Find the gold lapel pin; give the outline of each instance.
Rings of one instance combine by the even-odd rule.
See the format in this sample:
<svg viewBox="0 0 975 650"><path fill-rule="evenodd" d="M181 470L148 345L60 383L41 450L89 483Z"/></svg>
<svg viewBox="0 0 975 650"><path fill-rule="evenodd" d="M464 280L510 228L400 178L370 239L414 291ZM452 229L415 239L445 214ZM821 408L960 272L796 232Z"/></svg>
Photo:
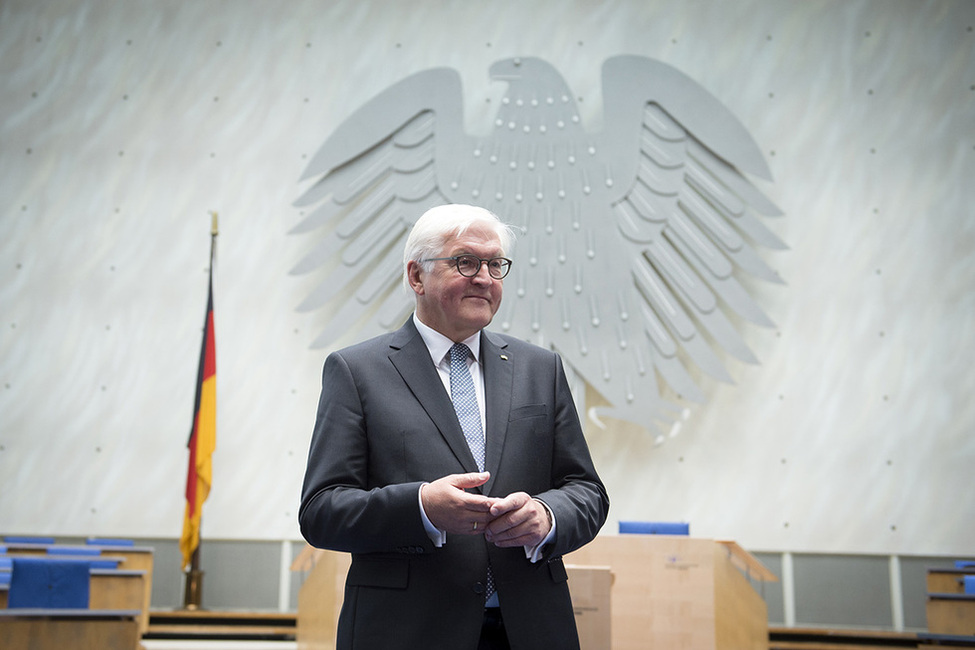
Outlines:
<svg viewBox="0 0 975 650"><path fill-rule="evenodd" d="M508 359L507 355L502 354L500 357L501 359L507 361Z"/></svg>

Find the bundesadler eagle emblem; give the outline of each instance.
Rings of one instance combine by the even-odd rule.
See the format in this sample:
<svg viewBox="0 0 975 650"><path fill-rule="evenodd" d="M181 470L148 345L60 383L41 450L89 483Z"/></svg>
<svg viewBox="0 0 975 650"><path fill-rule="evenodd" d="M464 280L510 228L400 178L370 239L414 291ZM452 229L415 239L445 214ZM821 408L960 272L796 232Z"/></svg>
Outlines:
<svg viewBox="0 0 975 650"><path fill-rule="evenodd" d="M659 435L680 413L675 401L664 396L660 379L677 395L697 402L704 399L690 365L719 380L730 381L722 356L757 363L729 316L732 312L749 323L771 327L771 321L739 281L746 275L775 283L782 281L758 256L755 247L786 248L756 215L776 216L782 212L749 181L745 174L772 179L764 157L741 123L699 84L669 65L639 56L616 56L602 64L604 127L601 133L586 133L567 83L551 65L537 58L512 58L492 65L491 78L508 83L489 138L466 135L459 73L445 67L418 72L382 92L344 121L313 156L301 180L317 179L295 204L309 211L293 232L324 231L317 247L292 270L303 274L327 266L327 276L298 309L315 310L339 296L347 296L312 345L321 348L353 328L364 337L399 327L411 311L414 299L401 289L402 245L415 219L428 208L445 203L471 203L492 210L520 232L502 305L491 327L557 350L569 366L610 404L595 414L635 422Z"/></svg>

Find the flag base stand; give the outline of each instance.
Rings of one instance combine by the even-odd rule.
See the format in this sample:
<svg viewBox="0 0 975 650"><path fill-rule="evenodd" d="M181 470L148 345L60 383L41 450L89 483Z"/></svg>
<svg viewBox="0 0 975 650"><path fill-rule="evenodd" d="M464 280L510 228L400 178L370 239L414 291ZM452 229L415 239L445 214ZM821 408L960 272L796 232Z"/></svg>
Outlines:
<svg viewBox="0 0 975 650"><path fill-rule="evenodd" d="M191 611L201 610L202 602L202 587L204 571L197 569L185 570L185 585L183 609Z"/></svg>

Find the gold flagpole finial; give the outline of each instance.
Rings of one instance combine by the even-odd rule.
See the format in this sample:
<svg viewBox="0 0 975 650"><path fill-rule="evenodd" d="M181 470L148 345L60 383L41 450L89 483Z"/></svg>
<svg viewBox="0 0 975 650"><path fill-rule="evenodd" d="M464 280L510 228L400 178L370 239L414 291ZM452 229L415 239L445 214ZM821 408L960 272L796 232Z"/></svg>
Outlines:
<svg viewBox="0 0 975 650"><path fill-rule="evenodd" d="M218 213L215 211L210 211L210 212L212 218L212 222L211 233L214 237L218 235Z"/></svg>

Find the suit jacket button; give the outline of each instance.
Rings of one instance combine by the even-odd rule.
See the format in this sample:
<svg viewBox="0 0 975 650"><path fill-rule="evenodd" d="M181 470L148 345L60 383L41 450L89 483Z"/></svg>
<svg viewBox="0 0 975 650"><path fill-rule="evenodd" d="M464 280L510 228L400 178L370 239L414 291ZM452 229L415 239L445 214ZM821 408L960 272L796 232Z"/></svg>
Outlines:
<svg viewBox="0 0 975 650"><path fill-rule="evenodd" d="M479 594L479 595L484 593L485 591L485 586L480 582L478 582L473 585L472 590L473 588L474 593Z"/></svg>

